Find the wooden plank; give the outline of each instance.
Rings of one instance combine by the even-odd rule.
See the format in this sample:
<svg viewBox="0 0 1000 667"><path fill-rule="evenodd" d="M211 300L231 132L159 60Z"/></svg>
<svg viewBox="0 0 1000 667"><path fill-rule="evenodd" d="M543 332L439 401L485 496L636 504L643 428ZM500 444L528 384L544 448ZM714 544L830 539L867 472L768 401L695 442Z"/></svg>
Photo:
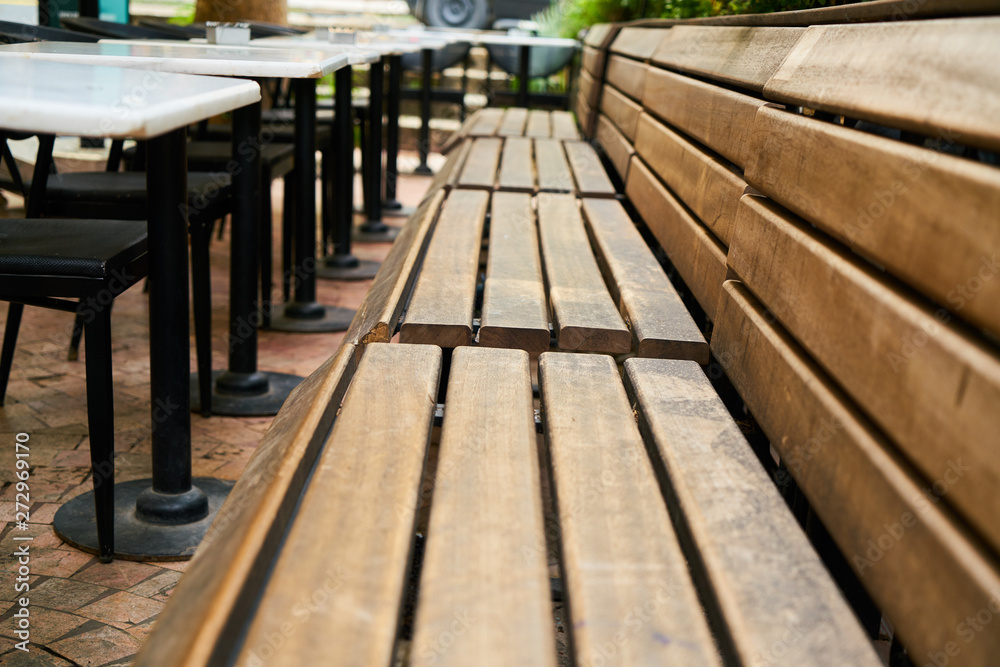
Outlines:
<svg viewBox="0 0 1000 667"><path fill-rule="evenodd" d="M1000 227L995 216L1000 207L1000 169L775 109L761 108L749 150L758 157L748 166L747 179L756 188L942 304L963 319L1000 336L1000 280L993 279L1000 270L995 258L1000 251Z"/></svg>
<svg viewBox="0 0 1000 667"><path fill-rule="evenodd" d="M638 412L640 428L653 453L654 467L669 487L684 529L679 532L691 543L694 559L705 571L741 664L765 663L760 659L782 645L780 660L785 665L878 666L882 663L835 583L702 369L691 361L631 359L625 361L625 380L630 402ZM795 628L796 642L788 642L789 628Z"/></svg>
<svg viewBox="0 0 1000 667"><path fill-rule="evenodd" d="M568 595L576 665L597 665L613 656L608 664L709 666L721 664L713 643L682 553L613 358L602 356L545 352L540 358L539 375L545 426L562 547L564 585Z"/></svg>
<svg viewBox="0 0 1000 667"><path fill-rule="evenodd" d="M471 137L492 137L496 134L504 115L504 110L499 108L491 107L486 107L477 112L474 120L470 119L470 127L468 135Z"/></svg>
<svg viewBox="0 0 1000 667"><path fill-rule="evenodd" d="M473 140L468 138L463 140L457 149L450 152L445 163L436 173L428 190L424 197L426 199L432 196L439 190L443 189L447 192L457 184L458 179L462 172L466 160L473 144Z"/></svg>
<svg viewBox="0 0 1000 667"><path fill-rule="evenodd" d="M926 0L915 6L910 0L873 0L868 2L823 7L801 10L756 14L729 15L683 19L685 23L704 25L787 26L804 26L846 23L863 23L923 19L938 17L988 15L994 15L997 9L994 0ZM642 25L678 24L678 20L641 21Z"/></svg>
<svg viewBox="0 0 1000 667"><path fill-rule="evenodd" d="M580 140L580 135L576 126L576 122L572 113L564 110L554 110L550 112L552 128L552 138L570 140Z"/></svg>
<svg viewBox="0 0 1000 667"><path fill-rule="evenodd" d="M601 86L596 79L592 77L585 71L581 71L577 77L578 87L589 107L593 108L597 108L601 91Z"/></svg>
<svg viewBox="0 0 1000 667"><path fill-rule="evenodd" d="M834 242L762 197L745 196L742 200L737 230L729 257L730 266L793 335L931 481L942 478L958 460L970 468L947 493L949 503L971 520L995 548L1000 547L1000 524L994 519L1000 511L1000 461L995 455L996 434L1000 432L1000 353L980 338L950 323L947 311L934 309Z"/></svg>
<svg viewBox="0 0 1000 667"><path fill-rule="evenodd" d="M785 57L795 46L806 29L785 27L709 27L687 25L671 28L663 38L652 60L657 64L680 70L745 88L760 93L770 78L778 69Z"/></svg>
<svg viewBox="0 0 1000 667"><path fill-rule="evenodd" d="M685 76L651 67L648 73L648 83L643 92L643 105L648 113L652 113L710 148L737 165L745 169L755 155L747 149L757 110L766 103L762 100Z"/></svg>
<svg viewBox="0 0 1000 667"><path fill-rule="evenodd" d="M599 49L586 45L582 49L581 67L594 77L599 79L603 77L605 57L605 52Z"/></svg>
<svg viewBox="0 0 1000 667"><path fill-rule="evenodd" d="M556 666L556 655L551 606L529 360L525 351L463 348L453 354L425 554L411 657L412 665ZM455 641L441 641L446 634Z"/></svg>
<svg viewBox="0 0 1000 667"><path fill-rule="evenodd" d="M356 367L354 345L344 344L319 368L294 389L274 419L202 541L199 548L136 659L137 664L209 665L225 661L224 654L237 642L277 550L283 534Z"/></svg>
<svg viewBox="0 0 1000 667"><path fill-rule="evenodd" d="M725 249L708 230L692 217L640 159L634 157L629 168L629 176L626 186L626 194L664 250L682 278L710 319L714 319L715 311L723 282L727 273Z"/></svg>
<svg viewBox="0 0 1000 667"><path fill-rule="evenodd" d="M612 198L617 194L595 150L589 143L581 141L565 141L563 143L576 185L576 190L580 196L605 197Z"/></svg>
<svg viewBox="0 0 1000 667"><path fill-rule="evenodd" d="M573 109L574 113L579 120L581 131L581 135L586 138L591 137L594 131L593 126L595 119L592 108L585 102L585 97L582 91L578 90L576 95L573 97L574 105Z"/></svg>
<svg viewBox="0 0 1000 667"><path fill-rule="evenodd" d="M625 57L613 55L609 56L606 74L606 82L612 85L626 95L637 101L642 99L645 82L648 70L656 71L655 68L651 68L640 62Z"/></svg>
<svg viewBox="0 0 1000 667"><path fill-rule="evenodd" d="M590 26L584 39L584 43L589 46L600 49L604 49L613 39L619 29L618 25L607 23Z"/></svg>
<svg viewBox="0 0 1000 667"><path fill-rule="evenodd" d="M596 140L605 153L617 172L622 182L627 180L629 161L635 150L633 146L605 116L601 115L598 120Z"/></svg>
<svg viewBox="0 0 1000 667"><path fill-rule="evenodd" d="M551 137L551 124L548 111L533 109L529 111L525 132L525 136L537 138L547 138Z"/></svg>
<svg viewBox="0 0 1000 667"><path fill-rule="evenodd" d="M637 151L647 164L666 184L679 199L684 202L711 231L727 246L731 242L739 201L746 187L745 181L724 164L644 113L640 120L635 143Z"/></svg>
<svg viewBox="0 0 1000 667"><path fill-rule="evenodd" d="M532 154L533 148L532 139L525 137L509 137L504 142L498 178L498 190L533 192L535 188L535 180L534 163Z"/></svg>
<svg viewBox="0 0 1000 667"><path fill-rule="evenodd" d="M377 344L367 347L296 514L246 636L237 664L250 664L262 660L270 665L326 665L391 664L416 518L417 499L432 425L442 354L436 347ZM330 638L338 638L338 650L330 651ZM284 639L276 648L274 636Z"/></svg>
<svg viewBox="0 0 1000 667"><path fill-rule="evenodd" d="M445 192L440 190L431 197L422 202L417 210L408 220L393 243L375 278L345 335L345 342L359 346L377 342L388 342L394 334L416 279L418 266L425 253L445 197Z"/></svg>
<svg viewBox="0 0 1000 667"><path fill-rule="evenodd" d="M984 548L927 487L927 483L867 421L753 296L737 281L726 282L712 339L713 352L813 508L877 604L891 621L911 656L949 656L943 652L958 649L969 664L989 664L1000 649L1000 633L972 633L967 618L994 598L1000 586L996 557Z"/></svg>
<svg viewBox="0 0 1000 667"><path fill-rule="evenodd" d="M667 276L620 203L614 200L584 198L582 202L582 210L597 258L612 296L617 300L621 314L631 329L635 348L640 356L692 360L702 364L709 364L709 347Z"/></svg>
<svg viewBox="0 0 1000 667"><path fill-rule="evenodd" d="M542 253L558 346L564 349L603 352L614 354L629 352L631 335L620 316L601 276L600 270L592 253L575 197L567 194L543 194L538 197L538 220Z"/></svg>
<svg viewBox="0 0 1000 667"><path fill-rule="evenodd" d="M649 60L657 50L664 37L669 33L669 29L623 27L609 47L610 52L619 55L625 56L642 61Z"/></svg>
<svg viewBox="0 0 1000 667"><path fill-rule="evenodd" d="M454 190L444 203L436 232L430 242L400 332L400 342L427 343L449 348L471 344L473 311L479 266L479 257L489 193L481 191Z"/></svg>
<svg viewBox="0 0 1000 667"><path fill-rule="evenodd" d="M569 192L574 190L574 183L561 141L552 139L538 139L534 141L535 158L539 191L548 192Z"/></svg>
<svg viewBox="0 0 1000 667"><path fill-rule="evenodd" d="M466 138L468 138L470 129L476 122L482 110L477 110L470 115L462 124L459 129L451 133L447 140L441 145L441 153L445 155L449 154L455 147L463 143Z"/></svg>
<svg viewBox="0 0 1000 667"><path fill-rule="evenodd" d="M866 26L826 26L809 28L805 37L767 84L765 98L818 109L994 150L1000 150L1000 71L994 65L997 44L1000 39L1000 17L891 23Z"/></svg>
<svg viewBox="0 0 1000 667"><path fill-rule="evenodd" d="M498 167L503 140L499 138L481 138L475 139L467 157L457 184L458 188L468 188L492 190L497 176Z"/></svg>
<svg viewBox="0 0 1000 667"><path fill-rule="evenodd" d="M523 136L525 126L528 116L528 109L513 107L506 109L503 118L496 135L503 137L518 136Z"/></svg>
<svg viewBox="0 0 1000 667"><path fill-rule="evenodd" d="M606 86L603 92L601 100L601 110L618 128L629 140L634 140L638 119L642 109L641 105L631 100L611 86Z"/></svg>
<svg viewBox="0 0 1000 667"><path fill-rule="evenodd" d="M549 348L550 338L549 323L538 243L538 232L529 194L495 193L492 199L489 248L481 324L478 341L481 346L516 348L537 354Z"/></svg>

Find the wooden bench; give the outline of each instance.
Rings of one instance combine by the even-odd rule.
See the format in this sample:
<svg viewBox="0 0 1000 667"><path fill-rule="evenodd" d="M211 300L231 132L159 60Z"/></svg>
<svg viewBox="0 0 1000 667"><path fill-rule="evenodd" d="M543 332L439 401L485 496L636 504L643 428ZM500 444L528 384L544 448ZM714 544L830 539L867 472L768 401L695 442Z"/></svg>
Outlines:
<svg viewBox="0 0 1000 667"><path fill-rule="evenodd" d="M1000 81L988 55L1000 39L1000 18L922 20L949 9L928 0L905 22L893 21L908 3L878 1L864 5L762 17L595 27L587 37L575 110L583 136L593 138L621 190L602 198L525 186L461 182L471 159L496 163L530 152L537 172L539 142L563 151L576 140L524 137L531 113L489 112L470 121L421 205L399 236L337 354L297 389L276 419L143 648L136 664L556 664L555 638L563 628L573 664L879 665L871 640L890 633L916 664L989 665L1000 652L1000 636L988 623L1000 609L1000 525L995 521L1000 368L996 274Z"/></svg>

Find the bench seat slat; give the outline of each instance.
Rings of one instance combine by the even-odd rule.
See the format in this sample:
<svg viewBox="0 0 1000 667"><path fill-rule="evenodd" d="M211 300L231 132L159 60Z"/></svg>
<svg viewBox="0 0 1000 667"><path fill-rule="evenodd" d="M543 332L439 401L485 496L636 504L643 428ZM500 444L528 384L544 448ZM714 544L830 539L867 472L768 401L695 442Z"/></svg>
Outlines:
<svg viewBox="0 0 1000 667"><path fill-rule="evenodd" d="M585 45L582 51L581 65L584 71L588 72L592 75L598 77L602 76L604 62L606 53L599 49Z"/></svg>
<svg viewBox="0 0 1000 667"><path fill-rule="evenodd" d="M944 655L945 647L955 642L968 664L991 664L1000 650L1000 633L982 632L966 643L964 633L955 634L973 611L983 609L1000 588L997 560L929 489L928 485L866 419L740 282L726 281L710 346L722 366L820 519L913 656Z"/></svg>
<svg viewBox="0 0 1000 667"><path fill-rule="evenodd" d="M581 141L564 141L564 146L576 185L576 190L579 196L602 197L613 198L616 194L614 187L597 153L589 143Z"/></svg>
<svg viewBox="0 0 1000 667"><path fill-rule="evenodd" d="M743 664L755 664L785 641L779 664L792 665L877 667L882 664L846 601L702 369L691 361L630 359L625 362L625 380L631 403L637 408L641 430L653 450L654 466L667 480L676 509L717 599L725 624ZM787 643L790 628L799 640Z"/></svg>
<svg viewBox="0 0 1000 667"><path fill-rule="evenodd" d="M503 139L490 137L475 139L469 152L457 183L459 188L492 189L496 180Z"/></svg>
<svg viewBox="0 0 1000 667"><path fill-rule="evenodd" d="M324 450L316 466L251 623L237 664L300 665L391 664L414 530L419 489L431 431L441 364L441 349L429 346L374 344L366 348ZM282 637L283 643L275 648L273 636ZM294 633L284 630L293 623Z"/></svg>
<svg viewBox="0 0 1000 667"><path fill-rule="evenodd" d="M546 352L540 356L539 373L545 428L562 543L564 584L568 597L574 649L578 665L598 665L611 654L620 665L686 665L701 667L720 664L685 561L613 359L606 356Z"/></svg>
<svg viewBox="0 0 1000 667"><path fill-rule="evenodd" d="M733 270L816 360L914 462L931 481L942 478L958 460L971 469L947 492L949 502L979 528L994 547L1000 549L1000 493L1000 460L995 453L1000 428L1000 356L996 349L947 322L947 311L934 309L832 240L765 198L747 195L742 198L736 236L728 260Z"/></svg>
<svg viewBox="0 0 1000 667"><path fill-rule="evenodd" d="M525 192L533 192L535 188L535 173L533 155L533 144L531 138L521 137L509 137L504 140L497 183L499 190Z"/></svg>
<svg viewBox="0 0 1000 667"><path fill-rule="evenodd" d="M676 291L621 204L613 199L582 199L582 210L596 253L599 264L604 272L613 297L617 299L622 316L631 328L635 348L640 356L692 360L702 364L710 362L708 345Z"/></svg>
<svg viewBox="0 0 1000 667"><path fill-rule="evenodd" d="M614 354L629 352L631 343L631 336L606 288L591 249L575 197L564 194L547 194L538 196L538 212L541 247L558 345L564 349L603 352Z"/></svg>
<svg viewBox="0 0 1000 667"><path fill-rule="evenodd" d="M470 124L468 136L473 137L492 137L496 134L504 115L504 109L493 107L485 107L477 112L475 117Z"/></svg>
<svg viewBox="0 0 1000 667"><path fill-rule="evenodd" d="M584 94L582 90L578 90L575 96L571 97L572 105L572 109L579 121L582 136L589 139L593 133L594 114L591 106L586 102Z"/></svg>
<svg viewBox="0 0 1000 667"><path fill-rule="evenodd" d="M690 215L641 160L634 156L630 164L626 193L644 221L658 241L709 318L714 319L715 310L721 290L721 286L727 275L726 250L708 230Z"/></svg>
<svg viewBox="0 0 1000 667"><path fill-rule="evenodd" d="M601 100L601 110L629 140L634 141L637 123L642 109L641 105L629 99L613 87L605 86Z"/></svg>
<svg viewBox="0 0 1000 667"><path fill-rule="evenodd" d="M549 322L539 251L538 234L530 195L517 193L495 193L492 198L489 250L479 340L480 345L490 347L508 347L538 353L548 349L550 341Z"/></svg>
<svg viewBox="0 0 1000 667"><path fill-rule="evenodd" d="M635 153L634 147L606 116L600 115L598 119L596 139L618 174L621 181L626 183L631 156Z"/></svg>
<svg viewBox="0 0 1000 667"><path fill-rule="evenodd" d="M551 120L548 111L532 109L528 111L527 123L525 129L525 136L536 138L551 138Z"/></svg>
<svg viewBox="0 0 1000 667"><path fill-rule="evenodd" d="M540 479L534 422L529 357L524 351L464 347L455 351L451 363L448 391L423 565L412 653L413 665L474 665L503 667L513 665L556 667L556 656L542 510ZM442 641L447 632L454 641Z"/></svg>
<svg viewBox="0 0 1000 667"><path fill-rule="evenodd" d="M580 135L576 127L575 120L571 112L560 110L554 110L550 112L550 116L552 127L552 138L568 140L580 140Z"/></svg>
<svg viewBox="0 0 1000 667"><path fill-rule="evenodd" d="M539 191L547 192L570 192L574 190L574 182L561 141L552 139L537 139L534 141L535 159Z"/></svg>
<svg viewBox="0 0 1000 667"><path fill-rule="evenodd" d="M455 187L461 174L473 144L473 139L463 139L457 148L449 153L445 163L435 175L424 198L428 198L443 188L446 192Z"/></svg>
<svg viewBox="0 0 1000 667"><path fill-rule="evenodd" d="M621 92L635 100L642 100L645 82L648 68L643 63L620 56L609 56L606 76L606 83L610 84Z"/></svg>
<svg viewBox="0 0 1000 667"><path fill-rule="evenodd" d="M509 137L514 136L519 137L523 135L528 115L528 110L524 108L516 107L507 108L504 113L502 121L497 131L497 135L503 137Z"/></svg>
<svg viewBox="0 0 1000 667"><path fill-rule="evenodd" d="M618 55L627 56L642 61L647 60L653 56L664 37L669 33L669 29L643 28L636 28L626 27L621 29L610 46L610 52Z"/></svg>
<svg viewBox="0 0 1000 667"><path fill-rule="evenodd" d="M577 83L581 94L588 107L592 109L597 108L601 91L601 83L585 71L579 72Z"/></svg>
<svg viewBox="0 0 1000 667"><path fill-rule="evenodd" d="M489 193L484 191L466 190L454 190L444 203L435 233L431 240L400 331L400 341L405 342L434 344L444 347L455 347L471 344L473 313L481 244Z"/></svg>

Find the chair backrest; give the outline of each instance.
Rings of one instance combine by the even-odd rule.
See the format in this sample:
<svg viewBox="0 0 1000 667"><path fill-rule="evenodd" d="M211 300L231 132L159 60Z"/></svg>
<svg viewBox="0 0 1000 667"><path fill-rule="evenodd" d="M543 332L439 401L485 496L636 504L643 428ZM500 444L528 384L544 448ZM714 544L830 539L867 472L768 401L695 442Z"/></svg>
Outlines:
<svg viewBox="0 0 1000 667"><path fill-rule="evenodd" d="M116 23L88 17L65 17L60 19L61 24L73 31L97 36L101 38L128 39L171 39L180 40L185 38L178 33L150 27Z"/></svg>
<svg viewBox="0 0 1000 667"><path fill-rule="evenodd" d="M8 21L0 21L0 43L19 43L43 41L60 41L93 42L99 41L98 37L68 30L19 23Z"/></svg>

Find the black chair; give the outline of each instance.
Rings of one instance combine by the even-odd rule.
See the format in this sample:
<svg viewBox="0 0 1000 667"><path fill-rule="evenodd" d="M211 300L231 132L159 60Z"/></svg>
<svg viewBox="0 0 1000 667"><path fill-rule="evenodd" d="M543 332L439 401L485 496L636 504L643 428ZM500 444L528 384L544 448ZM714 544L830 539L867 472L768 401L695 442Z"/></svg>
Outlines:
<svg viewBox="0 0 1000 667"><path fill-rule="evenodd" d="M61 17L60 22L62 26L77 32L94 35L100 38L125 39L161 39L181 40L186 39L173 32L149 27L103 21L95 18L94 17Z"/></svg>
<svg viewBox="0 0 1000 667"><path fill-rule="evenodd" d="M21 43L43 41L60 41L93 42L99 41L99 37L72 31L42 26L31 25L8 21L0 21L0 43Z"/></svg>

